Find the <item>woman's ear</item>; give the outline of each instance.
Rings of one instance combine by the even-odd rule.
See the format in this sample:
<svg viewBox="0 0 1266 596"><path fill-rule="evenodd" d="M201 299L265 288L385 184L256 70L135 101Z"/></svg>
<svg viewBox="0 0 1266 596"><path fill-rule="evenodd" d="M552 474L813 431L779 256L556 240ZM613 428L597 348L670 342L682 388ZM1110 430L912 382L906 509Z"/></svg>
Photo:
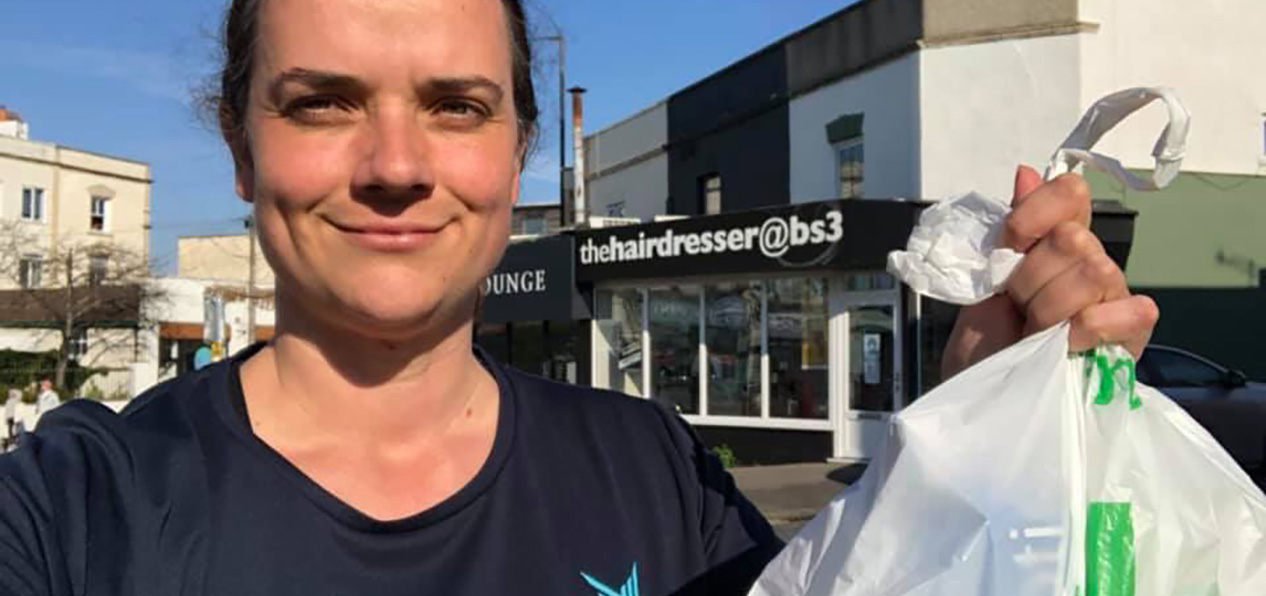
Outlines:
<svg viewBox="0 0 1266 596"><path fill-rule="evenodd" d="M234 166L235 192L243 200L247 202L254 202L254 173L253 162L248 143L244 137L246 133L240 132L235 134L231 132L225 132L224 137L232 155Z"/></svg>

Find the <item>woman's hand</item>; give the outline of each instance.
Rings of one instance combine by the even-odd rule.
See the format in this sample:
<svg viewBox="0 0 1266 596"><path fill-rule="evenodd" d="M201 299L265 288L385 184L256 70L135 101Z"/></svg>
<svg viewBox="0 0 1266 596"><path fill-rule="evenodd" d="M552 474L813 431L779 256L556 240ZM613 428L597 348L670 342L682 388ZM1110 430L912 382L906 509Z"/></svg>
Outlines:
<svg viewBox="0 0 1266 596"><path fill-rule="evenodd" d="M1026 336L1071 319L1070 350L1086 350L1102 343L1121 343L1137 358L1142 353L1160 316L1156 304L1146 296L1130 296L1123 271L1108 256L1099 240L1090 232L1091 204L1088 187L1080 175L1066 174L1044 184L1036 171L1021 165L1016 174L1013 205L1002 243L1027 255L1008 283L1007 292L960 311L942 359L942 378L947 378Z"/></svg>

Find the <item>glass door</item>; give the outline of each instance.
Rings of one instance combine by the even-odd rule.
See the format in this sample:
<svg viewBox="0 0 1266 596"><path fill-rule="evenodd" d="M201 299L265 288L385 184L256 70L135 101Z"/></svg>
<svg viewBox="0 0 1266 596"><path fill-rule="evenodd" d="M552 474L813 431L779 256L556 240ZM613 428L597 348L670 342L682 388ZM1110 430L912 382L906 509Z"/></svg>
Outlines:
<svg viewBox="0 0 1266 596"><path fill-rule="evenodd" d="M842 373L838 376L844 410L836 436L836 456L846 459L869 459L875 455L887 436L890 415L902 408L901 319L899 296L896 292L843 293L839 302L839 322Z"/></svg>

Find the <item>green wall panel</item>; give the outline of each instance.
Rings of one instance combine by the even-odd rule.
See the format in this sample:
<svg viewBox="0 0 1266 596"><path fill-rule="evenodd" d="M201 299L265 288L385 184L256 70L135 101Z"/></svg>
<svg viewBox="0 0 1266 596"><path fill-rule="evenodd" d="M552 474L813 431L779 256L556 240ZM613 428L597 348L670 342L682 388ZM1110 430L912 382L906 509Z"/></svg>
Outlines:
<svg viewBox="0 0 1266 596"><path fill-rule="evenodd" d="M1182 173L1164 190L1152 193L1128 191L1114 179L1096 171L1086 173L1094 198L1118 200L1139 213L1135 223L1135 236L1127 271L1130 286L1163 287L1248 287L1258 285L1258 270L1266 265L1266 176Z"/></svg>

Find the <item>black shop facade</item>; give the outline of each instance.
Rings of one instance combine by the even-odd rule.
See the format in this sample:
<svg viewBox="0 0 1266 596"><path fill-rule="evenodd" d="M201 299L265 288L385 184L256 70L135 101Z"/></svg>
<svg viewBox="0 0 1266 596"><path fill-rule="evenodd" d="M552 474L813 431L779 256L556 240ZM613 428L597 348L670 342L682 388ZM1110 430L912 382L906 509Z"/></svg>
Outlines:
<svg viewBox="0 0 1266 596"><path fill-rule="evenodd" d="M835 200L613 227L584 229L513 245L489 282L477 341L497 358L534 374L648 398L680 413L710 446L726 445L742 463L766 464L833 460L866 460L875 455L886 435L889 418L939 382L940 356L958 309L919 297L886 272L887 253L903 248L925 202L885 200ZM1094 228L1113 257L1124 266L1135 214L1122 209L1096 207Z"/></svg>
<svg viewBox="0 0 1266 596"><path fill-rule="evenodd" d="M679 412L711 446L725 445L744 463L868 459L885 436L888 417L919 394L918 300L885 270L888 251L903 247L923 205L915 202L842 200L811 203L576 232L576 279L592 293L591 384L653 400Z"/></svg>

